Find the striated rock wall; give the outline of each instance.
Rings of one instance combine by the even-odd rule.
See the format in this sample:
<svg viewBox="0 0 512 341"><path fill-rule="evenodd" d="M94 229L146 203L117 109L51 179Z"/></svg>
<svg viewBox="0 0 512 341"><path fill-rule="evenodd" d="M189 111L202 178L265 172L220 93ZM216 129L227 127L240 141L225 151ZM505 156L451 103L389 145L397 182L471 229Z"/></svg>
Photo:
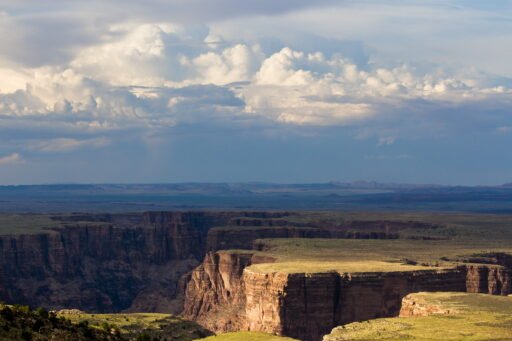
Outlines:
<svg viewBox="0 0 512 341"><path fill-rule="evenodd" d="M184 316L194 316L198 322L208 329L220 331L235 330L240 330L243 328L242 321L243 317L236 318L236 314L243 313L245 301L242 277L243 271L246 266L251 264L251 254L220 253L208 253L205 258L202 264L189 275L188 282L185 293ZM214 319L209 319L213 315L217 317Z"/></svg>
<svg viewBox="0 0 512 341"><path fill-rule="evenodd" d="M204 255L207 230L212 227L224 224L232 217L231 213L183 212L152 212L139 215L91 218L91 223L69 226L40 234L28 235L0 236L0 300L55 309L71 307L94 312L108 312L124 310L165 311L180 312L182 305L178 293L180 277L199 265Z"/></svg>
<svg viewBox="0 0 512 341"><path fill-rule="evenodd" d="M184 316L193 318L208 329L220 332L239 330L248 330L247 321L252 319L246 316L247 301L259 300L269 297L270 288L267 278L260 282L243 279L246 274L245 268L252 264L274 261L270 258L254 256L250 253L215 252L208 252L203 263L189 274L185 291ZM262 284L256 296L247 297L245 286L248 285L252 290L257 283ZM254 317L250 312L249 316Z"/></svg>
<svg viewBox="0 0 512 341"><path fill-rule="evenodd" d="M497 265L487 265L479 264L473 265L467 265L467 273L466 282L467 292L472 293L486 293L496 295L507 295L512 293L512 269Z"/></svg>

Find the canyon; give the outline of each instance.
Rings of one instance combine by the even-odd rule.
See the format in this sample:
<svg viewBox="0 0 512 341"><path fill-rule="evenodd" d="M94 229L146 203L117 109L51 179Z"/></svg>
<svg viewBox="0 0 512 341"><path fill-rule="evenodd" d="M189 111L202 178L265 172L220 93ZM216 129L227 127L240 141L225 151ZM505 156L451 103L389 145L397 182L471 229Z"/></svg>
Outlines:
<svg viewBox="0 0 512 341"><path fill-rule="evenodd" d="M46 228L31 234L6 234L0 236L0 301L41 306L50 309L74 308L90 312L167 312L182 315L215 332L238 331L259 331L313 341L319 340L338 325L380 317L396 316L400 313L402 298L410 293L421 291L456 291L505 295L511 293L511 257L504 253L486 254L463 260L453 266L408 271L291 273L276 271L256 271L254 265L271 264L278 260L266 251L268 247L261 239L274 238L397 240L404 238L431 240L421 233L417 236L401 233L410 229L421 231L443 231L444 225L408 220L363 220L353 219L341 221L292 212L230 211L177 211L124 214L77 214L51 216L62 226Z"/></svg>
<svg viewBox="0 0 512 341"><path fill-rule="evenodd" d="M246 245L251 245L253 239L281 236L306 236L293 233L296 229L309 230L311 237L327 237L326 233L314 227L282 226L278 233L272 229L250 233L242 239L234 236L218 236L207 233L214 227L240 224L247 221L269 225L278 224L271 221L289 224L283 219L291 214L286 212L237 211L225 212L154 212L127 214L80 214L51 216L53 220L63 222L61 227L43 228L36 233L0 235L0 300L55 309L70 307L93 312L142 311L157 311L177 313L181 311L183 286L182 276L196 267L202 262L207 249L235 248L241 240ZM27 224L32 223L29 214Z"/></svg>
<svg viewBox="0 0 512 341"><path fill-rule="evenodd" d="M27 235L9 235L0 237L0 299L8 303L12 302L55 309L70 307L93 312L113 312L126 310L179 312L181 306L179 294L179 278L198 265L204 254L207 230L211 227L221 224L228 220L231 214L187 213L173 213L155 212L136 215L73 216L65 218L70 222L64 227ZM74 220L83 221L75 224Z"/></svg>

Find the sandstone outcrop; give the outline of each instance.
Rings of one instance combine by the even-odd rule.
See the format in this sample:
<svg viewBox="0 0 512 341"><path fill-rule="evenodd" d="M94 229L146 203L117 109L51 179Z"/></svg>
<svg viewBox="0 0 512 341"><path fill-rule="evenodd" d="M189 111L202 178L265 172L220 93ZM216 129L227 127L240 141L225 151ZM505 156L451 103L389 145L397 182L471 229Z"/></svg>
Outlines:
<svg viewBox="0 0 512 341"><path fill-rule="evenodd" d="M476 265L467 265L467 278L466 282L467 292L472 293L487 293L495 295L509 295L512 291L512 271L502 266L490 265L483 265L480 264Z"/></svg>
<svg viewBox="0 0 512 341"><path fill-rule="evenodd" d="M266 332L306 340L319 340L335 326L382 317L397 316L400 312L403 298L410 293L424 291L428 292L441 291L475 292L475 284L480 292L504 295L510 293L510 271L505 268L494 265L478 265L485 269L485 285L481 284L481 270L471 265L463 265L448 269L438 269L398 272L341 274L334 272L307 274L302 273L288 274L278 272L264 273L256 272L246 267L259 262L269 262L265 259L257 259L249 253L222 252L208 253L203 264L193 271L186 292L184 317L195 320L213 331L221 332L245 330Z"/></svg>
<svg viewBox="0 0 512 341"><path fill-rule="evenodd" d="M398 316L403 317L407 317L428 316L438 314L444 315L449 314L457 313L458 311L452 307L447 307L440 304L432 304L432 302L426 302L423 300L418 300L415 294L405 296L402 300L401 308Z"/></svg>

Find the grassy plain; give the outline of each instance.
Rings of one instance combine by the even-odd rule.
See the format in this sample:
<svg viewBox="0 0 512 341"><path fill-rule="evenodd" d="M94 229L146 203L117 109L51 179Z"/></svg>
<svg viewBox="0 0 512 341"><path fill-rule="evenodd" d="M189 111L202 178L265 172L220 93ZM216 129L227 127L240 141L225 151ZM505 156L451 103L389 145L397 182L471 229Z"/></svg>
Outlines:
<svg viewBox="0 0 512 341"><path fill-rule="evenodd" d="M387 318L349 324L344 326L335 328L330 335L325 337L324 341L364 340L387 341L411 340L424 341L485 341L512 340L512 297L507 297L478 294L454 293L420 293L410 295L423 304L429 304L451 310L451 314L437 314L428 316Z"/></svg>
<svg viewBox="0 0 512 341"><path fill-rule="evenodd" d="M379 220L413 222L413 221L437 224L443 228L433 229L424 229L411 227L400 231L401 238L414 237L453 238L462 239L474 239L491 241L505 239L512 240L512 215L494 214L483 214L459 212L431 212L411 211L407 212L389 211L354 211L350 212L334 211L303 211L299 214L290 216L285 219L305 224L312 222L324 221L329 223L340 224L349 221L370 221Z"/></svg>
<svg viewBox="0 0 512 341"><path fill-rule="evenodd" d="M6 234L28 234L41 232L44 228L52 228L61 226L61 221L56 221L51 219L51 215L37 214L0 214L0 233L5 235Z"/></svg>
<svg viewBox="0 0 512 341"><path fill-rule="evenodd" d="M0 215L0 235L32 234L41 233L41 232L52 233L52 229L63 227L67 225L88 224L92 223L89 221L64 221L57 219L51 219L57 216L62 217L61 215L49 214L40 214L22 213L18 214L4 213ZM106 224L102 222L94 222L94 225Z"/></svg>
<svg viewBox="0 0 512 341"><path fill-rule="evenodd" d="M300 214L287 217L287 219L299 223L319 222L324 221L330 224L342 224L348 221L371 221L375 220L386 221L422 222L434 224L436 228L411 227L399 231L400 239L384 240L338 239L280 239L255 241L264 250L264 254L276 259L275 263L258 264L251 266L252 271L269 272L318 272L335 271L340 272L405 271L426 269L432 267L451 267L474 254L497 252L512 253L512 216L506 215L460 213L390 212L301 212Z"/></svg>

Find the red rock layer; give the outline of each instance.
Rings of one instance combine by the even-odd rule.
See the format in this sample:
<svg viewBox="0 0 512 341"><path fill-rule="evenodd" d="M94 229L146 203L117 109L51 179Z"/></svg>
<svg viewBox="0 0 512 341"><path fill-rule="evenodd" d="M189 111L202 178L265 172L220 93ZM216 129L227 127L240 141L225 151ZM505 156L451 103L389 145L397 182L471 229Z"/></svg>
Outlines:
<svg viewBox="0 0 512 341"><path fill-rule="evenodd" d="M499 265L485 265L480 264L476 265L467 265L467 278L466 282L467 292L472 293L487 293L495 295L509 295L512 291L512 279L511 270Z"/></svg>

